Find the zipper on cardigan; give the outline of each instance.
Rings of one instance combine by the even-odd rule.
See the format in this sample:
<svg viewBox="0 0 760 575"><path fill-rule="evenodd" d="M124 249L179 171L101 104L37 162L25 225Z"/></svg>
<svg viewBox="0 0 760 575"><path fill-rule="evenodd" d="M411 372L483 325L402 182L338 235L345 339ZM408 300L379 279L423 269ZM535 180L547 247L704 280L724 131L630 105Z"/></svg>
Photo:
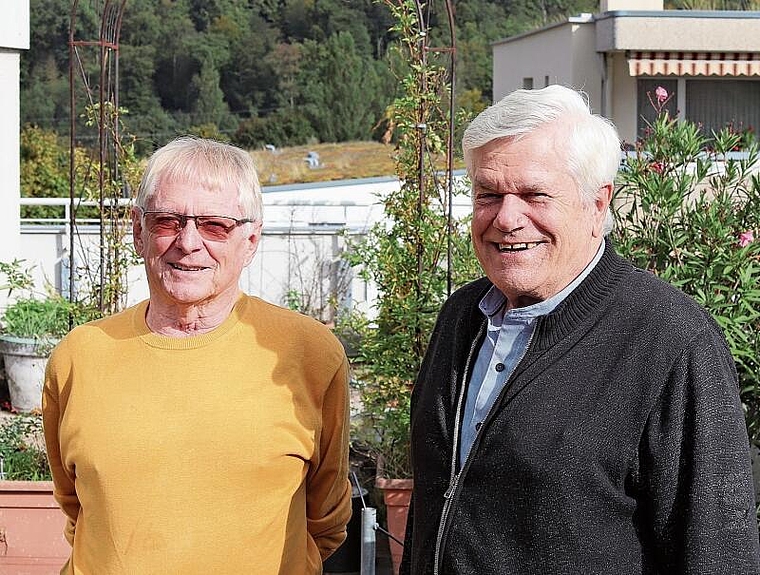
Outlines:
<svg viewBox="0 0 760 575"><path fill-rule="evenodd" d="M458 472L454 472L458 448L458 440L461 411L464 400L466 380L475 346L479 338L476 339L471 348L466 367L457 408L455 424L454 446L452 458L452 476L448 487L444 494L444 505L439 525L434 558L434 570L433 575L439 575L439 567L440 555L445 526L453 500L453 496L461 476L469 466L474 448L479 442L480 436L484 427L477 431L473 445ZM497 398L491 406L483 422L489 419L499 403L501 398L508 388L510 381L516 372L519 365L527 354L534 337L537 325L534 323L526 345L509 378L505 383Z"/></svg>
<svg viewBox="0 0 760 575"><path fill-rule="evenodd" d="M444 533L448 516L453 500L453 496L459 480L460 473L456 469L456 463L458 451L459 431L462 407L464 402L465 392L471 364L476 348L486 328L486 323L483 323L476 337L472 343L468 354L462 378L455 417L454 426L453 447L452 452L450 478L449 486L444 494L445 499L437 534L434 555L434 568L433 575L438 575L441 550Z"/></svg>

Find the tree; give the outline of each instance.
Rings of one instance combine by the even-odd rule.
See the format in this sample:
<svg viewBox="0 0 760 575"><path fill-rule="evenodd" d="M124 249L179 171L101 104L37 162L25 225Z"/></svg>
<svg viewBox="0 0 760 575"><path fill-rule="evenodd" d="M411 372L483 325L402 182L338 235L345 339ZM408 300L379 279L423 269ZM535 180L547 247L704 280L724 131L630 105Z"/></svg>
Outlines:
<svg viewBox="0 0 760 575"><path fill-rule="evenodd" d="M373 60L365 58L356 53L353 36L346 32L340 32L329 38L325 44L321 45L313 41L305 41L303 49L303 55L299 83L302 87L300 103L304 112L322 141L334 142L369 138L373 126L380 117L387 104L384 100L386 95L379 92L381 85L379 69Z"/></svg>
<svg viewBox="0 0 760 575"><path fill-rule="evenodd" d="M191 91L196 94L192 109L194 119L196 124L211 123L219 127L225 126L229 119L229 110L224 99L224 95L219 85L220 75L212 60L207 58L202 63L200 72L193 77L191 84Z"/></svg>

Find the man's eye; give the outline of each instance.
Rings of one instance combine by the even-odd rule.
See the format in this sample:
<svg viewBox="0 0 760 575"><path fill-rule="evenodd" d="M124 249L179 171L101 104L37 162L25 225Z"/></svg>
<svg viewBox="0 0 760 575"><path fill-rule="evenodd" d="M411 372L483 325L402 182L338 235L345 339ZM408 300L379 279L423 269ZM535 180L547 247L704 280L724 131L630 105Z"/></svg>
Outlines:
<svg viewBox="0 0 760 575"><path fill-rule="evenodd" d="M176 217L168 216L160 216L155 218L154 222L154 226L164 229L175 229L179 227L179 221Z"/></svg>
<svg viewBox="0 0 760 575"><path fill-rule="evenodd" d="M208 230L219 231L217 230L222 230L226 231L233 223L228 221L222 220L202 220L201 225Z"/></svg>

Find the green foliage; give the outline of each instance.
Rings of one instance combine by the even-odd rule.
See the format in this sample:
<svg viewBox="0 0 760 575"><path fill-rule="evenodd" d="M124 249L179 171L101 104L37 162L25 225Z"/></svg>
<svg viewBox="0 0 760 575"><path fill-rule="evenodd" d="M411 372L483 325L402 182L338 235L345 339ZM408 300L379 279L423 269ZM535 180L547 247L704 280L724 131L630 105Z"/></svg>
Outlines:
<svg viewBox="0 0 760 575"><path fill-rule="evenodd" d="M727 128L708 137L696 125L671 118L664 109L665 102L653 100L659 115L635 149L626 159L619 175L619 189L615 200L617 225L614 237L618 251L637 265L651 271L690 295L710 312L724 332L737 366L750 437L760 441L760 275L760 242L751 240L748 231L757 236L760 231L760 180L757 142L750 142L742 157L732 155L748 138Z"/></svg>
<svg viewBox="0 0 760 575"><path fill-rule="evenodd" d="M756 0L678 0L671 2L665 2L666 8L671 9L696 10L756 10L760 9L760 1Z"/></svg>
<svg viewBox="0 0 760 575"><path fill-rule="evenodd" d="M15 337L36 339L48 345L53 341L62 337L74 326L95 319L101 315L98 309L86 304L71 302L57 294L38 295L33 292L33 281L31 275L31 268L22 268L23 260L16 259L12 262L0 262L0 273L5 276L5 282L0 288L7 291L9 295L16 291L21 291L27 294L10 304L2 313L2 333Z"/></svg>
<svg viewBox="0 0 760 575"><path fill-rule="evenodd" d="M57 339L63 337L70 329L70 325L77 325L100 316L99 312L95 309L83 307L71 302L60 296L51 296L43 300L32 298L17 300L6 309L2 316L3 332L16 337L29 338L41 340L52 338Z"/></svg>
<svg viewBox="0 0 760 575"><path fill-rule="evenodd" d="M231 0L129 0L125 5L121 30L119 59L120 105L134 111L130 126L146 150L188 131L188 127L214 123L225 133L232 133L240 121L253 117L266 117L281 112L269 122L285 121L286 113L296 108L308 117L319 141L340 141L371 137L371 128L395 97L395 87L388 82L390 65L386 55L398 45L398 31L390 29L395 17L385 3L371 0L253 0L246 2ZM597 9L593 0L545 0L541 2L490 0L455 1L456 11L458 93L470 90L481 90L484 104L491 100L492 71L491 42L566 16ZM71 0L30 0L30 50L22 52L22 124L32 124L64 134L68 132L68 29L72 5ZM97 42L103 2L78 2L76 39ZM430 47L447 46L449 31L443 2L429 2L424 5L430 21ZM98 78L96 46L79 46L84 72L90 80ZM82 85L77 88L77 100L88 101ZM310 54L300 56L303 47Z"/></svg>
<svg viewBox="0 0 760 575"><path fill-rule="evenodd" d="M246 148L260 148L268 144L278 147L294 146L306 144L309 140L315 137L313 129L307 118L297 110L290 111L279 111L264 117L254 117L240 123L232 139L236 145Z"/></svg>
<svg viewBox="0 0 760 575"><path fill-rule="evenodd" d="M364 410L362 427L355 431L355 438L368 446L382 461L385 474L390 477L409 477L409 410L411 390L422 360L440 306L447 295L448 239L452 240L454 286L477 275L475 259L471 258L466 222L448 222L448 172L438 169L446 163L449 96L446 71L439 63L429 63L413 0L387 1L396 21L394 29L399 35L408 65L400 82L404 91L390 109L398 140L396 171L401 183L400 189L383 198L386 220L375 225L366 238L353 252L352 264L360 265L363 276L377 285L379 295L375 319L354 318L354 330L361 335L356 373L361 386Z"/></svg>
<svg viewBox="0 0 760 575"><path fill-rule="evenodd" d="M353 36L346 32L338 32L321 44L311 41L305 42L302 52L302 63L298 83L302 86L299 104L322 142L329 142L369 139L374 125L381 116L387 103L381 90L380 69L371 58L365 57L357 52Z"/></svg>
<svg viewBox="0 0 760 575"><path fill-rule="evenodd" d="M188 134L194 135L201 138L212 139L221 142L227 143L231 140L229 136L221 132L216 124L212 123L207 123L195 126L190 126L188 129Z"/></svg>
<svg viewBox="0 0 760 575"><path fill-rule="evenodd" d="M14 291L29 290L33 289L33 281L31 275L31 268L22 269L22 265L25 260L14 259L13 262L0 262L0 271L6 278L6 283L0 286L0 290L6 290L10 296Z"/></svg>
<svg viewBox="0 0 760 575"><path fill-rule="evenodd" d="M0 420L0 468L1 474L0 479L9 480L23 480L32 481L51 480L51 475L43 445L42 415L32 415L16 415L5 420Z"/></svg>
<svg viewBox="0 0 760 575"><path fill-rule="evenodd" d="M125 308L128 288L127 279L128 268L139 261L131 243L126 241L127 234L131 233L131 206L122 202L125 198L130 198L133 190L137 190L142 170L141 163L137 156L134 137L128 132L121 118L129 112L123 108L117 108L110 102L106 102L102 113L103 128L112 145L109 160L101 166L97 161L83 158L83 163L76 165L77 172L87 173L83 193L86 199L97 200L102 207L94 208L99 218L101 235L99 254L85 254L81 259L86 263L73 271L79 276L84 293L80 298L89 306L98 308L104 315L114 313ZM88 127L98 127L101 121L100 104L86 106L84 115ZM100 188L101 170L103 186Z"/></svg>
<svg viewBox="0 0 760 575"><path fill-rule="evenodd" d="M85 247L80 245L81 261L88 262L74 271L79 277L84 293L78 297L88 307L97 307L105 313L112 313L123 308L126 300L127 284L126 274L128 267L138 261L130 242L125 241L127 233L131 233L130 208L119 203L138 187L142 164L137 156L134 139L126 129L121 119L128 111L122 108L117 110L107 102L104 114L105 129L115 149L103 168L103 210L96 206L78 206L75 215L78 219L87 218L100 222L103 230L103 259L105 267L101 275L99 254L85 253ZM21 133L21 189L23 197L69 197L69 146L58 138L55 132L32 126L25 126ZM78 146L75 150L74 191L77 200L99 201L101 192L99 185L99 163L96 155ZM25 218L56 218L64 222L64 211L61 207L25 206L20 214ZM96 128L100 121L100 107L96 104L86 107L82 115L86 128Z"/></svg>

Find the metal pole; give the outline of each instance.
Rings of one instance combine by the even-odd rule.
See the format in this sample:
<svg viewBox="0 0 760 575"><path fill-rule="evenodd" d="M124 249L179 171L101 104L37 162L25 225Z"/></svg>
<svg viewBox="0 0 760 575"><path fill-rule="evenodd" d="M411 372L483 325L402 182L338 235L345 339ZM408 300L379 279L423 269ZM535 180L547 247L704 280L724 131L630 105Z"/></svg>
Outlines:
<svg viewBox="0 0 760 575"><path fill-rule="evenodd" d="M360 575L375 575L376 541L376 509L371 507L362 508L362 533L361 564Z"/></svg>

